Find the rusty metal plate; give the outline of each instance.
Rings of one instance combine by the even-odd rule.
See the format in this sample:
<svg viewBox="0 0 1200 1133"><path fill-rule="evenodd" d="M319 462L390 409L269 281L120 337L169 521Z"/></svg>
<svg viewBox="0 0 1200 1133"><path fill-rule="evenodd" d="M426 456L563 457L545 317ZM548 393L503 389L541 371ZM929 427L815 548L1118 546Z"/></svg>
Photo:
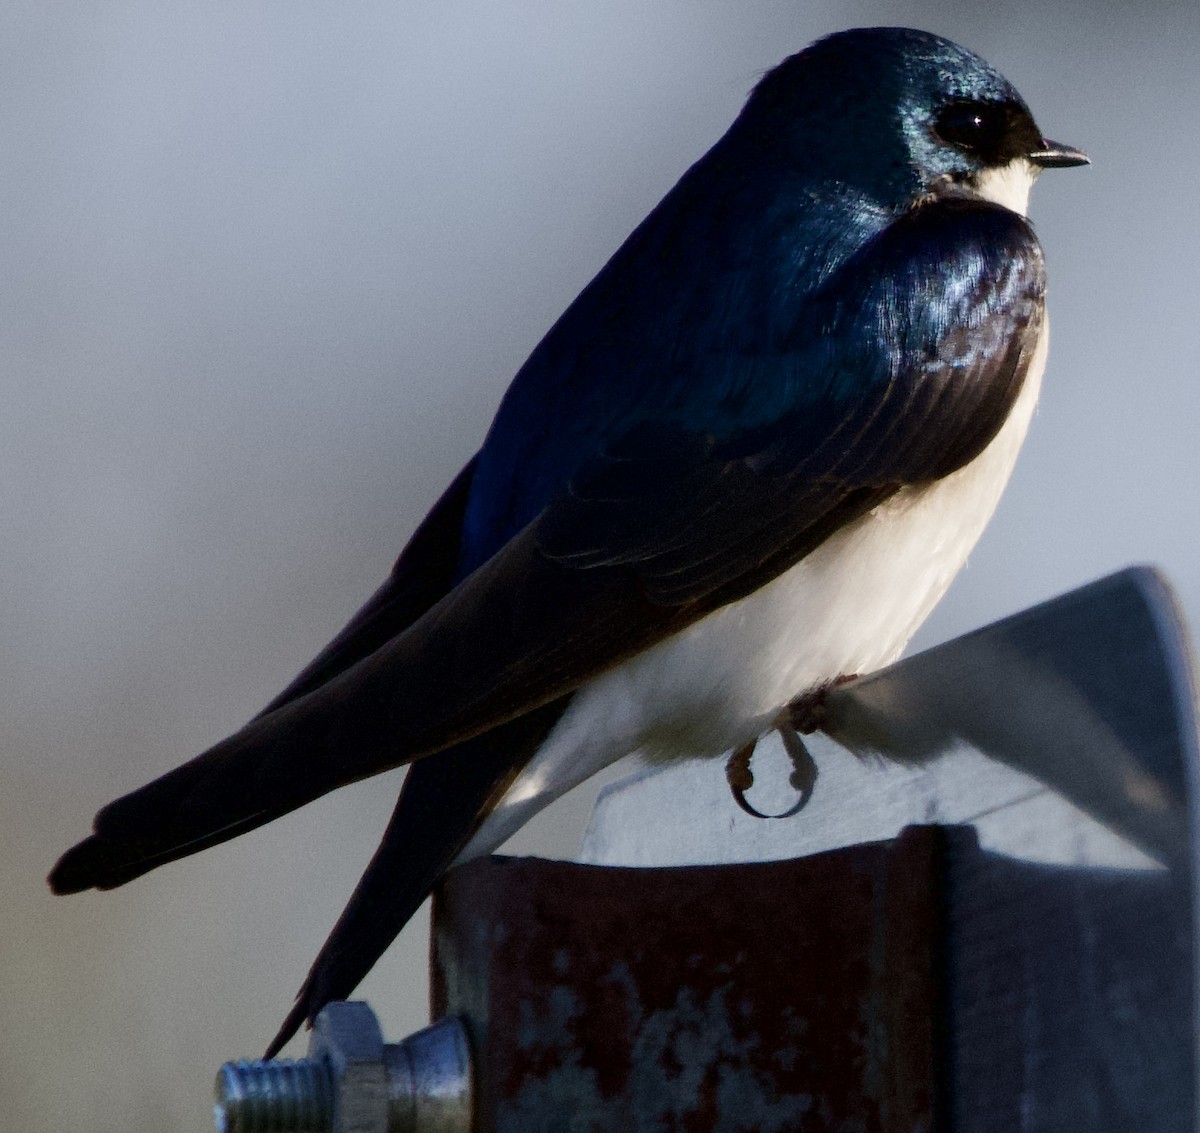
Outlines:
<svg viewBox="0 0 1200 1133"><path fill-rule="evenodd" d="M456 870L437 897L434 938L434 1015L464 1014L477 1054L480 1130L533 1133L540 1130L903 1130L908 1133L931 1129L940 977L941 874L947 835L942 828L913 828L896 842L859 846L790 862L661 870L594 867L532 859L485 859Z"/></svg>

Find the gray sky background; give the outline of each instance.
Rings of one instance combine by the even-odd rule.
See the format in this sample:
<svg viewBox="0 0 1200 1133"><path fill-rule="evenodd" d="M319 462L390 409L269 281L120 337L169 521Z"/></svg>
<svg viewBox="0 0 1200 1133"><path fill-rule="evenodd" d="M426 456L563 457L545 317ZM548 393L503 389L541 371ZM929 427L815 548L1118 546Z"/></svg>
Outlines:
<svg viewBox="0 0 1200 1133"><path fill-rule="evenodd" d="M375 587L419 518L478 443L510 377L548 326L655 202L728 125L759 73L820 34L856 24L909 23L945 34L986 55L1016 83L1051 136L1089 150L1094 167L1046 175L1031 208L1049 260L1054 337L1042 404L1010 491L968 569L917 641L929 645L1137 560L1165 567L1194 626L1200 623L1195 491L1200 474L1200 301L1197 208L1200 12L1193 0L1136 5L1068 0L800 3L765 0L318 3L10 1L0 9L0 382L0 579L0 1003L0 1111L7 1129L68 1131L207 1130L210 1079L220 1061L262 1050L370 853L395 796L390 776L322 801L285 821L108 895L51 900L41 880L59 851L84 833L97 806L207 746L259 709ZM425 1022L425 921L419 919L363 986L395 1038ZM516 842L521 851L569 852L587 805L563 806Z"/></svg>

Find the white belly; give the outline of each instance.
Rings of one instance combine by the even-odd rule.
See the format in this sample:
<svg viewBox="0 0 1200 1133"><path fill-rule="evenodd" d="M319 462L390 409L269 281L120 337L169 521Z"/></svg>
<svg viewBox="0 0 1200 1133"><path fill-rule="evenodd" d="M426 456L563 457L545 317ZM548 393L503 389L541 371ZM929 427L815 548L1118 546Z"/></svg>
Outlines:
<svg viewBox="0 0 1200 1133"><path fill-rule="evenodd" d="M932 485L904 490L833 536L790 570L746 598L724 607L582 687L544 743L460 856L459 862L492 851L550 801L623 756L638 750L652 760L718 756L763 734L789 701L840 676L867 673L893 662L948 588L991 517L1011 473L1035 406L1046 356L1049 330L1044 329L1019 397L1006 423L984 452L965 467Z"/></svg>

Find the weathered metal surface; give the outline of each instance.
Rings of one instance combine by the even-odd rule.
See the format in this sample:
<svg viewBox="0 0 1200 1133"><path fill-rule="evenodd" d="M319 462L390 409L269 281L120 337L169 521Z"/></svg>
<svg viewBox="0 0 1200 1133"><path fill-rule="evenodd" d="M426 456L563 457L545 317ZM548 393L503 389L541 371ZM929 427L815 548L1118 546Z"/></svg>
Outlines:
<svg viewBox="0 0 1200 1133"><path fill-rule="evenodd" d="M536 1133L540 1131L893 1130L914 1133L931 1128L934 1081L942 831L921 827L894 844L861 846L807 859L776 864L660 870L598 868L529 859L487 859L455 871L437 897L434 934L435 1014L452 1011L466 1017L477 1055L478 1133Z"/></svg>
<svg viewBox="0 0 1200 1133"><path fill-rule="evenodd" d="M465 1014L478 1060L478 1133L573 1131L725 1131L1051 1133L1184 1133L1192 1128L1196 1101L1192 1044L1191 912L1185 884L1169 871L1121 871L1031 864L981 850L969 828L918 827L891 843L858 846L787 862L663 869L602 868L527 859L488 859L454 873L436 899L434 1010Z"/></svg>
<svg viewBox="0 0 1200 1133"><path fill-rule="evenodd" d="M1196 1074L1193 1011L1194 999L1190 897L1186 877L1165 870L1137 872L1037 865L990 853L954 853L947 868L946 988L950 1117L947 1128L965 1133L1189 1133L1196 1128Z"/></svg>

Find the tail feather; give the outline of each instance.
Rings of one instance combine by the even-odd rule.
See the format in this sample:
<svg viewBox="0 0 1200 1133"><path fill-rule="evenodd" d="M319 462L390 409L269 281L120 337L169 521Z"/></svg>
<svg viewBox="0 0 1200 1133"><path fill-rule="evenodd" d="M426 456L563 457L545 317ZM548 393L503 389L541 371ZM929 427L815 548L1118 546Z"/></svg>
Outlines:
<svg viewBox="0 0 1200 1133"><path fill-rule="evenodd" d="M412 656L401 655L374 667L369 659L396 640L452 587L460 550L459 536L474 471L474 459L459 474L411 538L387 581L317 658L245 728L183 766L99 811L93 835L63 855L48 879L56 894L115 888L163 864L231 839L274 819L336 787L405 761L399 743L383 741L396 730L387 728L386 705L378 692L380 681L398 680Z"/></svg>
<svg viewBox="0 0 1200 1133"><path fill-rule="evenodd" d="M243 834L338 788L447 747L464 737L454 733L454 704L448 703L444 684L424 661L422 640L406 633L310 692L256 718L202 754L98 811L92 836L66 853L49 877L52 889L62 893L117 886L159 865ZM483 729L495 722L482 717ZM478 724L466 733L483 730Z"/></svg>
<svg viewBox="0 0 1200 1133"><path fill-rule="evenodd" d="M332 683L253 722L194 759L101 809L95 817L93 835L65 853L49 876L50 887L57 893L114 888L162 864L238 836L342 786L406 761L406 752L387 742L387 731L372 712L362 710L361 699L345 681Z"/></svg>
<svg viewBox="0 0 1200 1133"><path fill-rule="evenodd" d="M487 813L560 717L565 701L559 700L413 765L382 840L346 907L316 959L290 1012L263 1057L272 1058L305 1022L310 1023L327 1002L348 997L403 928L474 833L482 816Z"/></svg>
<svg viewBox="0 0 1200 1133"><path fill-rule="evenodd" d="M109 890L119 887L158 867L231 839L269 821L278 815L265 815L254 820L230 824L203 837L166 844L167 838L143 839L95 833L63 854L49 876L51 891L59 895L78 893L88 889Z"/></svg>

